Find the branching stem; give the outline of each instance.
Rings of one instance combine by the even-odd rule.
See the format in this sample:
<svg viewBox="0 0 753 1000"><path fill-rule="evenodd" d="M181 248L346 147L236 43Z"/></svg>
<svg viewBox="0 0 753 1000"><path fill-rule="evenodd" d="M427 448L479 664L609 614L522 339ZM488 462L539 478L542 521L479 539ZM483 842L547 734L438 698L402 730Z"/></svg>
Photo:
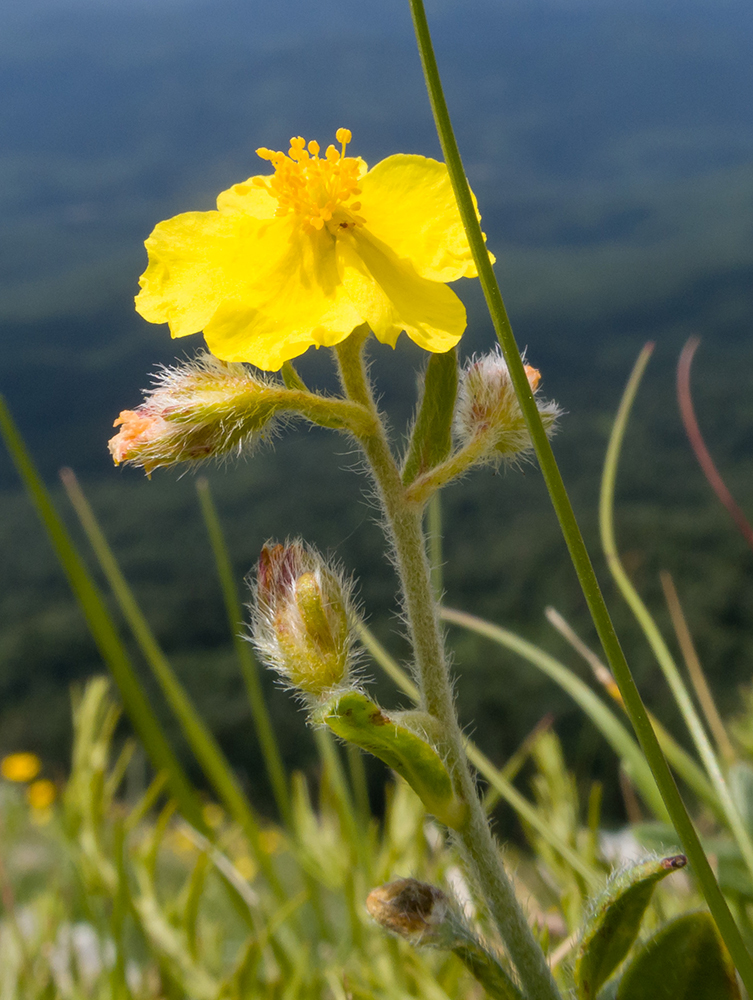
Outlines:
<svg viewBox="0 0 753 1000"><path fill-rule="evenodd" d="M415 658L415 671L421 694L421 707L437 719L444 734L443 750L458 794L469 806L469 822L456 836L471 876L481 891L518 972L522 986L529 1000L560 1000L560 995L549 970L544 954L533 936L504 868L498 846L494 840L464 753L461 732L457 718L437 605L432 591L430 570L420 508L409 502L382 420L378 412L363 360L363 349L367 331L363 326L337 348L342 383L347 397L369 410L375 416L374 431L360 439L379 492L394 551L396 564L404 595L404 608Z"/></svg>

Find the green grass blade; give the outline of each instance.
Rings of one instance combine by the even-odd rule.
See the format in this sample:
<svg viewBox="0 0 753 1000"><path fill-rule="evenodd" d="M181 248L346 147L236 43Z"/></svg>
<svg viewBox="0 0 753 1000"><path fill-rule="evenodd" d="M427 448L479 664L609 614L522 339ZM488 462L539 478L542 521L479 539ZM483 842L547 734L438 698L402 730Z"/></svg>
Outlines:
<svg viewBox="0 0 753 1000"><path fill-rule="evenodd" d="M49 493L36 469L4 400L0 396L0 432L25 487L44 525L52 545L82 610L93 638L118 687L124 707L156 771L167 775L169 790L183 814L192 824L205 829L195 792L167 741L140 683L104 601L55 508Z"/></svg>
<svg viewBox="0 0 753 1000"><path fill-rule="evenodd" d="M529 642L509 631L470 614L444 607L441 612L443 619L484 636L522 657L553 680L574 699L602 734L626 767L631 779L657 818L669 823L669 817L643 754L634 739L612 711L580 678L553 657Z"/></svg>
<svg viewBox="0 0 753 1000"><path fill-rule="evenodd" d="M219 798L229 813L244 831L270 884L282 896L284 892L269 857L260 844L258 822L250 804L240 788L229 764L219 745L198 713L159 646L124 577L97 521L71 470L64 470L61 474L66 490L108 582L139 647L179 722L191 749Z"/></svg>
<svg viewBox="0 0 753 1000"><path fill-rule="evenodd" d="M753 876L753 840L733 799L716 754L670 651L650 612L630 580L619 558L614 528L614 498L618 463L630 413L651 352L644 348L635 364L621 401L609 441L602 478L599 513L602 545L611 574L639 624L667 681L702 762L718 796L729 828L739 848L749 873Z"/></svg>
<svg viewBox="0 0 753 1000"><path fill-rule="evenodd" d="M242 635L244 621L241 604L226 543L208 482L204 477L197 481L197 490L205 523L209 536L221 585L232 636L243 676L258 738L269 779L280 815L287 826L290 826L291 808L288 784L277 740L271 722L260 681L258 668L250 644Z"/></svg>
<svg viewBox="0 0 753 1000"><path fill-rule="evenodd" d="M440 142L460 213L489 310L532 441L544 479L586 601L608 661L625 700L626 710L702 891L749 994L753 997L753 961L716 880L697 833L657 740L613 625L550 443L526 376L521 357L487 250L450 117L435 56L423 0L409 0L424 75Z"/></svg>
<svg viewBox="0 0 753 1000"><path fill-rule="evenodd" d="M650 712L649 717L655 731L659 743L668 761L676 773L709 809L724 822L724 814L719 800L703 770L690 755L674 738ZM580 638L561 615L552 607L548 607L545 612L548 620L571 646L591 667L594 677L608 695L624 710L624 704L621 693L612 674L599 658Z"/></svg>

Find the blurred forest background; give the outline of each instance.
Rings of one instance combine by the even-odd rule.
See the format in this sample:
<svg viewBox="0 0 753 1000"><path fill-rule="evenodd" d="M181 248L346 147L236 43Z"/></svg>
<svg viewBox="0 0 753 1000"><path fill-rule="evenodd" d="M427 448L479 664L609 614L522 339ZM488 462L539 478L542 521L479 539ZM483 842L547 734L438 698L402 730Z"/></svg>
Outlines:
<svg viewBox="0 0 753 1000"><path fill-rule="evenodd" d="M626 648L648 701L668 723L664 684L598 560L595 526L599 475L611 420L635 354L648 338L658 343L630 428L618 490L618 536L634 580L663 618L658 569L673 572L704 663L725 711L733 711L753 665L753 556L716 504L685 442L674 399L675 358L690 333L704 338L694 366L695 407L710 446L737 499L753 514L753 10L747 0L487 0L436 0L428 6L450 106L518 340L543 376L543 391L566 409L555 449L593 551ZM55 487L60 466L75 468L167 653L262 806L270 804L258 755L195 492L195 476L113 469L105 446L118 410L136 405L155 365L200 349L201 337L177 342L136 316L131 300L146 259L142 243L156 222L179 212L213 207L216 193L265 167L253 154L258 145L284 149L291 134L330 142L338 125L353 129L353 150L372 164L395 151L440 155L404 0L283 0L5 0L0 9L0 385L48 482ZM359 577L363 605L377 634L399 655L405 651L394 609L394 578L344 439L298 428L249 462L208 472L241 578L251 568L265 539L301 535L338 558ZM0 754L27 748L65 769L70 735L68 686L102 666L36 517L4 452L0 457ZM444 494L447 603L489 617L574 662L542 614L553 603L591 643L594 637L540 475L531 465L518 472L476 474ZM615 786L612 758L576 707L530 668L483 642L452 632L461 718L498 764L544 713L553 712L572 765ZM404 342L396 352L374 345L375 371L398 437L411 412L421 352ZM289 765L307 766L311 739L290 697L265 679ZM471 317L461 353L490 348L494 338L477 287L459 283ZM333 384L324 353L304 358L301 370L318 385ZM606 806L617 816L618 794L610 790Z"/></svg>

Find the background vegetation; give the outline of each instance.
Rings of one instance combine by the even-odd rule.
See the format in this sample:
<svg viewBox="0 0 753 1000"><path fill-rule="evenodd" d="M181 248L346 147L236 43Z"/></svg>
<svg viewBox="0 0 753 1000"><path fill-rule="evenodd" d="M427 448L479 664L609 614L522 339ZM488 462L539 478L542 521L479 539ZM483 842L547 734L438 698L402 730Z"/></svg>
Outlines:
<svg viewBox="0 0 753 1000"><path fill-rule="evenodd" d="M718 511L683 439L673 397L675 355L690 332L705 338L695 366L696 406L709 443L739 500L749 502L751 482L753 255L752 13L746 4L613 3L565 8L548 4L483 3L435 9L438 50L461 142L518 337L544 376L544 389L568 410L556 447L579 514L593 541L597 484L608 425L635 353L646 338L659 342L626 445L619 495L620 536L629 569L654 608L660 603L657 569L668 566L675 575L703 660L725 710L735 707L753 653L753 558ZM210 208L217 191L255 171L255 146L281 146L295 132L325 140L341 124L354 130L354 148L372 163L395 149L437 155L436 143L404 4L279 6L274 14L249 4L175 2L167 4L7 4L0 15L3 101L0 107L0 315L3 350L0 385L49 481L62 464L77 470L164 647L243 777L258 783L259 766L191 476L153 478L111 469L103 446L116 412L135 403L154 363L195 349L199 340L170 343L164 330L146 326L132 311L131 296L144 262L141 244L154 222L180 210ZM5 455L0 462L0 753L28 747L64 768L70 739L68 684L102 668L82 621ZM376 633L399 654L392 573L346 454L333 454L332 440L316 432L291 437L239 468L209 472L240 577L249 570L266 538L300 534L340 558L362 579L361 595ZM556 606L590 639L582 603L537 471L479 474L446 494L446 602L487 616L564 652L542 617L547 602ZM577 709L529 668L465 636L456 643L461 716L488 754L499 763L546 711L554 711L571 762L594 776L614 776L611 757ZM375 351L383 398L398 435L410 410L419 351ZM286 694L269 692L288 764L314 761L308 733ZM616 618L649 702L662 706L665 688L627 615L615 600ZM468 353L492 343L477 293L461 286L472 319L462 349ZM323 357L305 360L307 377L324 384L331 376ZM615 790L605 807L616 818L621 807ZM254 801L269 804L268 790L258 787Z"/></svg>

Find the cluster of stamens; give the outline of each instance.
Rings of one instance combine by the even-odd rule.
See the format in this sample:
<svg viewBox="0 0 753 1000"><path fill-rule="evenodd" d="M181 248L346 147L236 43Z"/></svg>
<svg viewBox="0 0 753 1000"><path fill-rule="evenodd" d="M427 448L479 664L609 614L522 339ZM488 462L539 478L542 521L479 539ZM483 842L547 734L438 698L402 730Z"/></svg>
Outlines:
<svg viewBox="0 0 753 1000"><path fill-rule="evenodd" d="M260 157L271 162L276 171L270 178L254 177L254 184L264 188L278 201L277 217L292 213L298 216L306 230L320 230L328 224L343 228L363 224L364 220L356 214L361 206L360 201L344 204L361 193L358 185L361 163L357 158L345 156L345 150L352 137L349 130L340 127L335 134L341 146L340 151L333 145L328 146L323 157L319 157L320 147L316 141L306 142L303 137L293 137L287 154L262 147L255 151Z"/></svg>

